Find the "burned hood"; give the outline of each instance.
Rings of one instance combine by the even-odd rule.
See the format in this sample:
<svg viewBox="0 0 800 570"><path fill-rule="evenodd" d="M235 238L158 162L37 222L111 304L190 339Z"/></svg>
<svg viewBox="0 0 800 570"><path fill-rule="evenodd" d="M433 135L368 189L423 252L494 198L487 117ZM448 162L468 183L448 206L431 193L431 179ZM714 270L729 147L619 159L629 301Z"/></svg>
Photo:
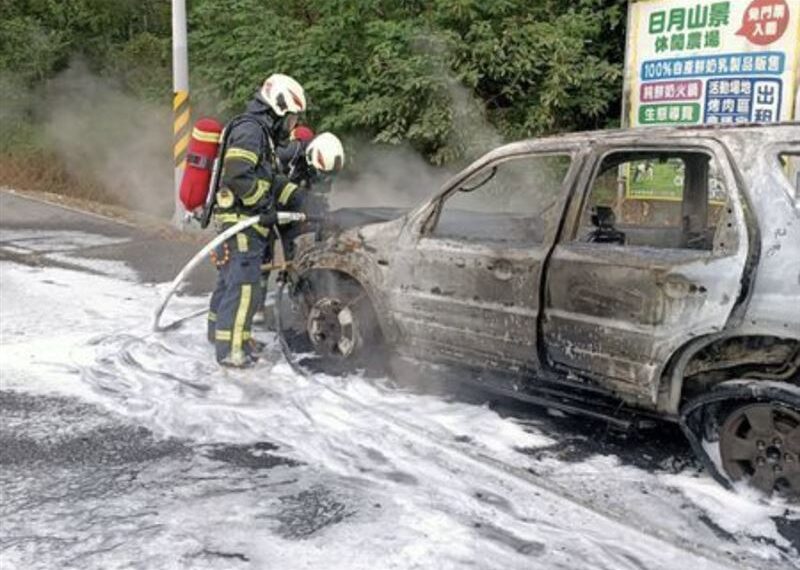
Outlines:
<svg viewBox="0 0 800 570"><path fill-rule="evenodd" d="M357 253L359 268L364 269L372 264L364 261L364 256L380 255L391 248L391 244L395 243L407 220L405 213L409 210L390 208L344 208L330 212L319 233L307 233L298 237L295 241L295 264L297 268L310 268L318 265L322 259L323 266L350 272L349 264L353 255Z"/></svg>
<svg viewBox="0 0 800 570"><path fill-rule="evenodd" d="M371 208L341 208L333 211L329 214L328 223L333 230L343 231L348 229L370 224L390 221L401 217L410 211L408 208L386 208L375 207Z"/></svg>
<svg viewBox="0 0 800 570"><path fill-rule="evenodd" d="M295 242L297 256L312 250L325 249L341 241L363 244L367 241L375 241L380 242L390 235L395 238L405 222L404 216L410 210L405 208L352 208L348 207L335 210L329 212L314 239L310 239L314 234L310 232L298 237Z"/></svg>

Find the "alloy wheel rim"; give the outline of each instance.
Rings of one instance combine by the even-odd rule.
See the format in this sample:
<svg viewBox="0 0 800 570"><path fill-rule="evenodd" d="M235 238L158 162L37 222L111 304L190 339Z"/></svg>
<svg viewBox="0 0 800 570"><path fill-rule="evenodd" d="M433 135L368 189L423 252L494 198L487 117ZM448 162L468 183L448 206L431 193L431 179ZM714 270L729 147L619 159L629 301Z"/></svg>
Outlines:
<svg viewBox="0 0 800 570"><path fill-rule="evenodd" d="M800 411L778 404L766 403L754 403L737 409L725 420L720 432L720 455L725 472L735 481L743 480L767 494L776 491L793 496L800 496Z"/></svg>
<svg viewBox="0 0 800 570"><path fill-rule="evenodd" d="M307 332L310 340L316 351L322 356L340 359L346 359L354 353L357 342L357 324L352 311L349 306L336 299L324 298L316 301L309 312L307 323Z"/></svg>

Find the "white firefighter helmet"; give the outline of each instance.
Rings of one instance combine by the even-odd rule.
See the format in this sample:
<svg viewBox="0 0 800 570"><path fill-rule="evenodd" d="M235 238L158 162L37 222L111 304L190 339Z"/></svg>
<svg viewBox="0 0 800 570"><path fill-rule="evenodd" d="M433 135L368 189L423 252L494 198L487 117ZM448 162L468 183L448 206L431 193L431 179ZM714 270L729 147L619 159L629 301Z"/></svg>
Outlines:
<svg viewBox="0 0 800 570"><path fill-rule="evenodd" d="M306 161L318 171L328 173L338 172L344 166L344 151L343 146L339 138L335 135L329 132L325 132L316 136L309 144L306 150Z"/></svg>
<svg viewBox="0 0 800 570"><path fill-rule="evenodd" d="M306 111L306 99L305 92L302 86L293 78L283 74L272 74L265 81L260 91L261 96L266 103L271 107L278 117L284 117L287 113L298 114Z"/></svg>

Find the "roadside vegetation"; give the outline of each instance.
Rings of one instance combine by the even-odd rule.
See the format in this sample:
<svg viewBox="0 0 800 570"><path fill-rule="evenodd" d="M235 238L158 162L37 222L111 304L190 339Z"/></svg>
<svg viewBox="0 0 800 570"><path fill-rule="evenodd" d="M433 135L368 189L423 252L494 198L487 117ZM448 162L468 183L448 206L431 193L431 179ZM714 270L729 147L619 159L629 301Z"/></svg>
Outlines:
<svg viewBox="0 0 800 570"><path fill-rule="evenodd" d="M621 92L626 0L493 0L314 0L189 0L190 62L195 117L204 112L227 118L240 108L268 72L279 71L292 74L306 86L312 100L308 121L319 129L329 129L343 135L350 147L362 142L408 146L434 165L456 165L498 142L541 134L618 125ZM132 99L169 113L171 98L170 3L162 0L0 0L0 96L4 101L0 115L0 185L46 186L113 201L107 180L75 167L73 156L62 151L67 142L45 127L54 119L50 101L59 97L60 77L79 62L81 69ZM164 122L163 143L169 154L171 132L168 120ZM91 129L105 129L107 124L94 124Z"/></svg>

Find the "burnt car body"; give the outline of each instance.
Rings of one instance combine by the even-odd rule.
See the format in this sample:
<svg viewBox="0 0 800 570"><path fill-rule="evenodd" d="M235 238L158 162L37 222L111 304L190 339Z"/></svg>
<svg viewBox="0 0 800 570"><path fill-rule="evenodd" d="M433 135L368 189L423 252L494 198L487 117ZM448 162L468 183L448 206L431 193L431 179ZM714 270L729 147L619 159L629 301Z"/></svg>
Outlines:
<svg viewBox="0 0 800 570"><path fill-rule="evenodd" d="M451 179L431 199L395 219L348 228L320 241L304 241L296 256L293 296L303 307L302 318L313 347L332 361L356 362L378 344L394 354L471 370L471 378L492 378L491 385L540 403L612 418L624 409L680 422L698 452L707 459L701 439L718 443L724 481L744 479L768 492L776 488L800 494L800 198L797 169L800 152L800 123L764 126L645 129L572 134L509 144L490 152Z"/></svg>

